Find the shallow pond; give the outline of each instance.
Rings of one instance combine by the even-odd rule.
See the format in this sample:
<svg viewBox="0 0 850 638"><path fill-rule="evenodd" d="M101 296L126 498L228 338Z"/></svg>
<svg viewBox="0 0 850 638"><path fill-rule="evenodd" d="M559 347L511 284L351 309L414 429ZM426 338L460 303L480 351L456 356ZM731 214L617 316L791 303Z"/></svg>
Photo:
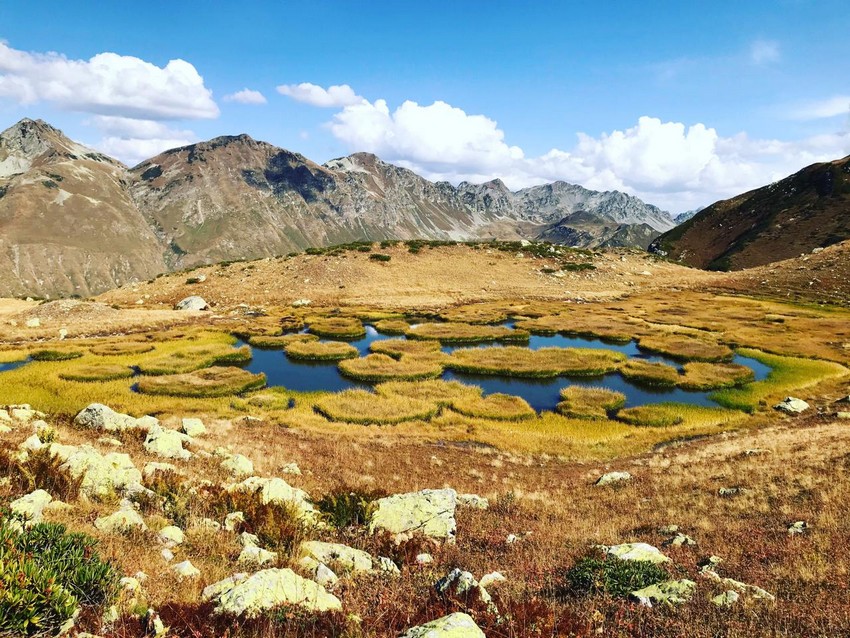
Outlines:
<svg viewBox="0 0 850 638"><path fill-rule="evenodd" d="M598 377L560 377L549 379L535 379L469 374L446 371L441 378L481 386L485 394L504 393L521 396L537 411L554 409L559 400L559 390L569 385L597 386L619 391L626 395L628 406L665 402L677 402L703 406L717 405L709 399L710 392L687 391L677 388L654 388L629 382L616 372ZM371 385L348 379L339 373L336 362L308 363L289 359L282 350L270 350L253 347L253 360L245 368L254 373L266 373L269 386L281 386L294 391L334 391ZM666 363L681 369L681 362L662 356L642 352L635 342L624 344L611 344L599 340L559 335L551 336L532 335L528 345L532 350L547 347L568 347L609 349L619 351L631 357ZM373 326L366 326L367 333L364 338L349 342L364 356L369 354L369 345L378 340L404 338L380 334ZM764 379L770 371L769 367L755 360L735 355L734 362L752 368L758 380ZM470 346L445 346L442 351L449 353L456 349ZM478 347L488 347L497 344L483 344Z"/></svg>

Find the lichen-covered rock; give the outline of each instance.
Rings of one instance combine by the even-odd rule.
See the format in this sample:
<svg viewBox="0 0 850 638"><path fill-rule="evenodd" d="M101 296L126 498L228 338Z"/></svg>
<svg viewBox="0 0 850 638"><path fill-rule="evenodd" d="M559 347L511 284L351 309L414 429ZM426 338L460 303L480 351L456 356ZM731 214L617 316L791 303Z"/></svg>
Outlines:
<svg viewBox="0 0 850 638"><path fill-rule="evenodd" d="M659 603L669 605L676 605L685 603L692 597L696 588L696 582L686 579L680 580L670 580L650 585L639 590L631 592L631 596L643 605L651 607L655 603Z"/></svg>
<svg viewBox="0 0 850 638"><path fill-rule="evenodd" d="M724 587L729 590L733 590L741 595L745 595L757 600L774 601L776 596L755 585L748 584L728 577L722 577L714 571L714 566L718 564L717 562L712 562L700 569L700 575L705 578Z"/></svg>
<svg viewBox="0 0 850 638"><path fill-rule="evenodd" d="M245 545L237 558L237 562L244 565L262 565L276 561L278 554L261 548L252 544L250 545Z"/></svg>
<svg viewBox="0 0 850 638"><path fill-rule="evenodd" d="M457 494L457 505L471 508L485 510L489 508L489 502L487 498L474 494Z"/></svg>
<svg viewBox="0 0 850 638"><path fill-rule="evenodd" d="M25 520L27 526L34 525L42 521L44 509L51 503L52 497L48 492L42 489L38 489L30 493L11 502L10 507L11 511Z"/></svg>
<svg viewBox="0 0 850 638"><path fill-rule="evenodd" d="M493 587L498 585L506 581L507 579L502 573L498 571L494 571L487 574L482 577L479 581L479 585L484 588Z"/></svg>
<svg viewBox="0 0 850 638"><path fill-rule="evenodd" d="M208 304L201 296L190 296L181 300L175 304L175 309L183 311L200 311L208 309Z"/></svg>
<svg viewBox="0 0 850 638"><path fill-rule="evenodd" d="M228 456L222 461L221 466L224 470L228 471L231 475L237 478L253 474L254 468L252 461L242 454L235 454L231 456Z"/></svg>
<svg viewBox="0 0 850 638"><path fill-rule="evenodd" d="M387 557L379 556L377 559L377 568L379 571L392 576L396 576L400 575L400 570L394 561Z"/></svg>
<svg viewBox="0 0 850 638"><path fill-rule="evenodd" d="M712 598L711 601L714 605L720 608L727 608L732 606L740 600L741 596L736 590L728 590Z"/></svg>
<svg viewBox="0 0 850 638"><path fill-rule="evenodd" d="M632 479L632 475L628 472L622 471L613 471L602 475L595 483L596 486L604 486L623 483Z"/></svg>
<svg viewBox="0 0 850 638"><path fill-rule="evenodd" d="M180 528L172 525L164 527L158 534L158 539L168 547L174 547L183 543L185 539L185 534Z"/></svg>
<svg viewBox="0 0 850 638"><path fill-rule="evenodd" d="M792 397L786 397L783 401L775 405L774 409L791 414L799 414L809 409L810 407L808 403L798 398Z"/></svg>
<svg viewBox="0 0 850 638"><path fill-rule="evenodd" d="M149 429L144 444L144 448L150 453L165 458L183 460L188 460L192 457L191 453L183 448L183 443L190 441L189 437L176 431L163 428L157 424Z"/></svg>
<svg viewBox="0 0 850 638"><path fill-rule="evenodd" d="M288 503L295 506L307 517L314 517L316 513L307 493L297 488L292 487L280 478L265 478L253 476L239 483L227 486L227 492L244 492L258 495L262 504L275 503Z"/></svg>
<svg viewBox="0 0 850 638"><path fill-rule="evenodd" d="M107 406L94 402L77 414L74 420L75 424L81 427L112 432L133 429L146 429L152 425L159 423L152 417L143 417L138 419L128 415L116 412Z"/></svg>
<svg viewBox="0 0 850 638"><path fill-rule="evenodd" d="M215 612L234 616L257 617L265 611L283 605L297 605L313 611L341 611L342 607L340 600L326 591L321 585L298 575L290 569L272 569L260 570L250 576L239 579L232 577L211 585L204 590L203 595L205 600L216 602Z"/></svg>
<svg viewBox="0 0 850 638"><path fill-rule="evenodd" d="M181 431L185 434L191 437L199 437L204 435L207 431L205 426L202 420L198 418L183 418L181 424Z"/></svg>
<svg viewBox="0 0 850 638"><path fill-rule="evenodd" d="M136 530L143 531L148 528L140 514L136 511L131 502L123 501L119 510L107 516L96 518L94 525L98 530L108 533L125 533Z"/></svg>
<svg viewBox="0 0 850 638"><path fill-rule="evenodd" d="M201 573L199 569L192 564L190 560L186 560L171 566L171 571L180 579L192 579L200 577Z"/></svg>
<svg viewBox="0 0 850 638"><path fill-rule="evenodd" d="M300 546L301 557L310 557L321 563L330 566L339 572L359 572L368 571L373 568L373 559L368 553L347 546L343 544L314 541L305 541Z"/></svg>
<svg viewBox="0 0 850 638"><path fill-rule="evenodd" d="M476 596L479 601L485 605L491 613L498 615L498 610L488 592L474 577L472 573L455 568L444 577L437 581L434 586L437 592L442 595L451 595L457 597L461 597Z"/></svg>
<svg viewBox="0 0 850 638"><path fill-rule="evenodd" d="M644 543L626 543L607 547L605 546L600 547L606 553L626 561L643 561L658 564L668 562L670 559L666 556L657 548L651 545Z"/></svg>
<svg viewBox="0 0 850 638"><path fill-rule="evenodd" d="M242 525L245 521L244 513L240 511L235 511L237 512L232 512L226 515L224 521L224 529L227 531L234 532L241 523Z"/></svg>
<svg viewBox="0 0 850 638"><path fill-rule="evenodd" d="M141 472L134 465L129 455L115 452L104 455L90 445L68 446L52 444L50 452L58 456L74 478L82 477L81 492L90 497L106 497L118 491L131 492L140 486L142 478Z"/></svg>
<svg viewBox="0 0 850 638"><path fill-rule="evenodd" d="M400 638L487 638L483 632L468 614L457 612L425 624L410 629Z"/></svg>
<svg viewBox="0 0 850 638"><path fill-rule="evenodd" d="M375 509L370 519L369 529L371 533L382 531L390 532L399 542L417 533L436 539L454 541L456 530L455 514L457 503L457 495L454 489L441 489L394 495L379 499L375 503Z"/></svg>

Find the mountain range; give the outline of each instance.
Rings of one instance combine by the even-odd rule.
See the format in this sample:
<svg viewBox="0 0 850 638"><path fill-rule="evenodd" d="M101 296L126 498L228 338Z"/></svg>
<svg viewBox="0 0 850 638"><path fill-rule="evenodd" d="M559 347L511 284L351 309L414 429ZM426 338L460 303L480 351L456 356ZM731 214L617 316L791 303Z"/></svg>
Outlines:
<svg viewBox="0 0 850 638"><path fill-rule="evenodd" d="M84 296L166 272L219 261L274 256L315 246L387 239L541 239L578 247L647 246L654 238L675 225L668 213L621 192L597 192L561 181L511 192L499 179L482 184L431 182L407 169L384 162L373 154L357 153L320 165L300 155L244 135L222 137L167 151L132 168L68 139L61 131L40 120L24 119L0 134L0 295Z"/></svg>

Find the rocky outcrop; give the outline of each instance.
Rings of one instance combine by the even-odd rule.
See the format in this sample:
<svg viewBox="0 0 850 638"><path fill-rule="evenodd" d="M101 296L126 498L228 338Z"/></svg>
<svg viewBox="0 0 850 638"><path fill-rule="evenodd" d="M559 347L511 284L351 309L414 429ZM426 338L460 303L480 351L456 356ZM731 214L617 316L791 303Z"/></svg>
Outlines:
<svg viewBox="0 0 850 638"><path fill-rule="evenodd" d="M159 423L155 418L146 416L139 418L116 412L107 406L99 403L93 403L78 413L74 419L75 425L85 428L113 432L134 429L146 429Z"/></svg>
<svg viewBox="0 0 850 638"><path fill-rule="evenodd" d="M419 492L395 495L379 499L375 503L375 509L370 519L369 528L372 533L379 531L390 533L398 542L417 534L444 541L454 541L456 530L455 512L457 504L457 493L452 488L440 490L423 490Z"/></svg>
<svg viewBox="0 0 850 638"><path fill-rule="evenodd" d="M457 612L419 626L410 629L400 638L486 638L484 633L470 616L464 613Z"/></svg>

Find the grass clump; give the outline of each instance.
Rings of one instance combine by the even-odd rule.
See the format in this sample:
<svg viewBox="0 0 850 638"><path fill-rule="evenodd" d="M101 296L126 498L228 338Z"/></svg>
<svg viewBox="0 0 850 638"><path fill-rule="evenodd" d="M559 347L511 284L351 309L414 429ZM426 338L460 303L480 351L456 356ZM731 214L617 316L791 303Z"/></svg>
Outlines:
<svg viewBox="0 0 850 638"><path fill-rule="evenodd" d="M622 376L631 381L651 386L668 387L674 387L679 383L680 377L679 373L677 369L664 363L650 362L639 359L630 359L619 369Z"/></svg>
<svg viewBox="0 0 850 638"><path fill-rule="evenodd" d="M371 354L366 357L344 360L339 363L339 370L343 375L356 380L372 383L394 380L412 381L435 378L441 375L444 367L439 363L431 360L418 360L409 356L404 356L399 359L383 354Z"/></svg>
<svg viewBox="0 0 850 638"><path fill-rule="evenodd" d="M4 350L0 350L0 364L21 362L26 361L29 356L29 351L22 349L8 349Z"/></svg>
<svg viewBox="0 0 850 638"><path fill-rule="evenodd" d="M73 501L78 498L82 482L83 476L76 477L72 475L68 468L63 466L63 461L57 456L51 453L49 446L45 446L40 449L29 452L26 459L22 460L4 450L0 450L0 475L8 477L16 492L29 493L37 489L42 489L48 492L55 498L65 501Z"/></svg>
<svg viewBox="0 0 850 638"><path fill-rule="evenodd" d="M560 394L562 401L556 406L556 410L562 415L573 418L586 419L607 419L609 412L620 408L626 403L626 398L623 393L600 387L585 387L572 385L561 390Z"/></svg>
<svg viewBox="0 0 850 638"><path fill-rule="evenodd" d="M596 376L617 370L626 359L625 355L614 350L573 348L542 348L536 351L520 347L510 346L508 347L470 348L455 351L448 360L447 367L456 371L477 374L498 375L537 378L547 378L564 375L581 376Z"/></svg>
<svg viewBox="0 0 850 638"><path fill-rule="evenodd" d="M682 389L704 391L737 386L753 381L755 373L746 366L730 363L690 362L683 365L685 375L679 380L679 385Z"/></svg>
<svg viewBox="0 0 850 638"><path fill-rule="evenodd" d="M546 335L562 334L570 336L577 336L591 338L598 338L615 343L628 343L632 340L634 327L626 322L612 317L605 317L601 319L588 314L564 314L546 315L517 321L515 325L517 329L526 330L533 334Z"/></svg>
<svg viewBox="0 0 850 638"><path fill-rule="evenodd" d="M572 595L606 595L617 598L627 598L631 592L668 580L670 576L662 566L646 561L630 561L603 555L600 551L577 560L575 565L564 573L558 589L559 596Z"/></svg>
<svg viewBox="0 0 850 638"><path fill-rule="evenodd" d="M102 610L117 597L120 574L111 563L104 561L97 552L97 541L85 534L69 533L63 524L39 524L19 532L12 527L7 516L0 518L0 628L0 635L19 636L54 635L81 609Z"/></svg>
<svg viewBox="0 0 850 638"><path fill-rule="evenodd" d="M418 420L427 420L437 414L439 408L435 403L406 397L378 395L361 389L351 389L323 397L313 405L318 413L332 421L339 421L358 424L371 424L386 425Z"/></svg>
<svg viewBox="0 0 850 638"><path fill-rule="evenodd" d="M321 361L335 361L357 357L359 353L357 348L343 342L297 341L290 343L284 348L286 355L292 359L298 360Z"/></svg>
<svg viewBox="0 0 850 638"><path fill-rule="evenodd" d="M446 321L453 322L463 322L471 324L501 324L509 318L509 313L502 304L494 304L486 303L484 304L473 304L460 306L446 310L439 315Z"/></svg>
<svg viewBox="0 0 850 638"><path fill-rule="evenodd" d="M515 330L502 326L492 326L463 323L450 323L425 323L411 327L406 334L409 339L430 340L436 340L442 343L482 343L498 341L528 341L530 335L522 330Z"/></svg>
<svg viewBox="0 0 850 638"><path fill-rule="evenodd" d="M645 351L667 355L673 358L688 361L701 361L708 362L725 361L732 358L733 352L729 347L714 340L679 334L659 334L650 336L641 337L638 342L639 347Z"/></svg>
<svg viewBox="0 0 850 638"><path fill-rule="evenodd" d="M402 339L389 339L374 342L370 345L370 349L373 353L384 354L397 359L408 356L415 357L420 360L426 359L430 360L439 361L444 358L441 348L440 342L431 340L422 340L422 341Z"/></svg>
<svg viewBox="0 0 850 638"><path fill-rule="evenodd" d="M39 349L30 353L30 358L34 361L43 361L47 362L64 361L75 359L82 357L83 353L78 350Z"/></svg>
<svg viewBox="0 0 850 638"><path fill-rule="evenodd" d="M242 365L248 363L251 359L251 349L247 346L233 348L228 345L220 344L211 344L209 345L194 345L179 349L167 354L141 361L138 366L141 373L147 375L170 375L187 373L218 365Z"/></svg>
<svg viewBox="0 0 850 638"><path fill-rule="evenodd" d="M350 340L356 340L365 337L366 331L361 321L354 317L313 317L308 320L308 331L323 338Z"/></svg>
<svg viewBox="0 0 850 638"><path fill-rule="evenodd" d="M653 427L668 427L678 425L684 422L685 418L677 411L681 406L674 404L653 404L622 409L616 414L616 419L631 425Z"/></svg>
<svg viewBox="0 0 850 638"><path fill-rule="evenodd" d="M60 378L68 381L89 382L104 381L128 378L134 375L134 371L132 368L118 364L89 364L85 365L79 365L59 374Z"/></svg>
<svg viewBox="0 0 850 638"><path fill-rule="evenodd" d="M261 546L279 552L287 553L293 551L300 543L308 538L312 526L298 505L289 501L271 501L264 503L259 495L246 491L235 490L231 491L223 490L217 494L211 489L207 492L205 500L221 518L228 513L241 510L245 519L243 530L258 536Z"/></svg>
<svg viewBox="0 0 850 638"><path fill-rule="evenodd" d="M752 358L772 368L766 379L748 384L740 388L732 388L720 390L712 394L710 398L723 406L748 412L753 412L761 406L767 406L770 400L779 399L793 391L808 387L829 379L841 378L850 374L849 370L840 364L828 361L770 354L754 349L741 348L737 352L743 356Z"/></svg>
<svg viewBox="0 0 850 638"><path fill-rule="evenodd" d="M152 351L156 348L153 344L144 342L118 342L116 343L105 343L94 346L90 348L90 353L100 356L116 356L140 354L144 354Z"/></svg>
<svg viewBox="0 0 850 638"><path fill-rule="evenodd" d="M375 329L382 334L391 335L404 335L410 327L408 323L401 319L383 319L375 322Z"/></svg>
<svg viewBox="0 0 850 638"><path fill-rule="evenodd" d="M475 397L471 396L454 399L451 404L452 409L466 416L480 418L503 421L519 421L537 417L536 413L526 401L520 397L506 394L495 393L484 397Z"/></svg>
<svg viewBox="0 0 850 638"><path fill-rule="evenodd" d="M313 504L322 515L323 520L339 530L351 527L363 526L370 517L373 509L372 503L388 494L382 490L360 490L343 486L328 493Z"/></svg>
<svg viewBox="0 0 850 638"><path fill-rule="evenodd" d="M266 374L254 374L240 368L215 366L182 374L140 378L138 385L138 391L145 394L162 395L183 397L206 398L241 394L248 391L264 387L266 383Z"/></svg>
<svg viewBox="0 0 850 638"><path fill-rule="evenodd" d="M253 335L248 338L248 344L254 347L265 349L281 349L293 343L302 342L319 341L319 336L307 333L291 333L291 334L271 336L267 335Z"/></svg>
<svg viewBox="0 0 850 638"><path fill-rule="evenodd" d="M454 401L475 399L481 396L482 392L481 388L477 386L469 386L457 381L447 381L439 379L412 382L404 381L392 381L379 384L375 388L376 393L382 396L421 400L435 403L441 407L449 407Z"/></svg>

